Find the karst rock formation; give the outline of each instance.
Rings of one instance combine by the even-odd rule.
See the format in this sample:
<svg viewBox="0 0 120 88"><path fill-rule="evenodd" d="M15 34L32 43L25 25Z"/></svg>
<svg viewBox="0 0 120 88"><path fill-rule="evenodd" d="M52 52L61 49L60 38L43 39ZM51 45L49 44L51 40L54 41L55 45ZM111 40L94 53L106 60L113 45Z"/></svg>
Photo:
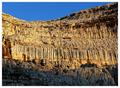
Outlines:
<svg viewBox="0 0 120 88"><path fill-rule="evenodd" d="M86 10L82 10L79 12L73 13L68 16L59 19L47 21L37 21L29 22L22 20L16 18L7 14L3 13L2 16L2 25L3 31L2 35L3 39L2 40L3 58L14 59L16 59L22 61L33 61L33 60L37 63L43 62L52 66L58 65L62 65L63 67L68 66L72 69L78 68L81 64L92 63L98 65L96 66L113 65L117 64L117 32L118 18L117 20L118 12L118 7L117 3L112 3L114 4L103 5L105 6L99 6L95 8L91 8Z"/></svg>
<svg viewBox="0 0 120 88"><path fill-rule="evenodd" d="M24 20L21 20L12 16L8 14L2 13L2 28L3 29L2 36L2 41L3 73L3 85L11 85L7 83L12 83L12 85L68 85L117 85L117 76L118 54L118 41L117 31L118 27L118 3L114 3L106 5L79 11L80 12L73 13L69 15L62 18L57 19L48 21L36 21L28 22ZM11 81L12 77L17 79L14 81ZM16 81L20 81L20 84L16 84ZM52 69L53 73L49 73ZM47 72L45 74L43 70ZM33 69L31 72L31 68Z"/></svg>

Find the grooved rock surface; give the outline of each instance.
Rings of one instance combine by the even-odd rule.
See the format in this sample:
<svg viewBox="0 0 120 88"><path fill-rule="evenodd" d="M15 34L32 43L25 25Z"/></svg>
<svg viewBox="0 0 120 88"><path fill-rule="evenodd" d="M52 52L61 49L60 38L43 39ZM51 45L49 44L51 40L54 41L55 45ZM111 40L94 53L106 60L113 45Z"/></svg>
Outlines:
<svg viewBox="0 0 120 88"><path fill-rule="evenodd" d="M59 19L48 21L38 21L28 22L24 20L21 20L7 14L3 13L2 16L2 25L3 31L2 35L3 35L2 43L2 47L3 53L2 52L3 59L5 59L16 60L20 62L21 68L33 68L37 70L42 69L47 72L53 70L53 73L56 68L59 70L54 74L58 74L64 72L70 71L79 70L77 74L77 72L74 72L78 75L80 70L80 76L75 76L79 78L77 79L68 78L64 78L63 73L62 76L64 80L67 79L73 80L71 85L112 85L116 84L117 86L117 74L113 74L116 70L117 72L118 58L118 52L117 54L118 46L117 41L118 17L118 3L112 3L114 4L110 4L94 8L91 8L86 10L82 10L76 13L73 13L68 16ZM70 85L68 81L63 81L59 80L59 77L57 78L58 84L56 84L54 79L51 83L52 84L46 83L47 78L45 76L45 79L37 79L39 83L39 80L45 80L45 84L42 85L66 85L63 83ZM8 71L9 70L14 71L11 66L9 69L5 68L6 64L2 66L4 67L2 68ZM106 68L108 71L103 72L102 73L101 68ZM74 84L75 79L76 80L81 80L81 84L80 82ZM28 81L26 81L25 84L20 82L21 83L17 85L30 85L26 83ZM16 62L13 61L12 64L16 66L18 66ZM3 80L4 78L5 80L4 75L6 76L6 72L3 72ZM4 80L3 81L3 85L7 85L6 81ZM91 72L92 74L91 70L95 73L92 76ZM38 72L38 74L45 74L40 72ZM104 79L104 83L99 82L102 80L103 81ZM11 62L8 61L8 64L11 64ZM15 85L15 83L11 84L9 85ZM13 80L8 77L8 79ZM110 79L112 81L107 81ZM31 71L34 73L34 71L30 70ZM40 68L38 67L40 64ZM72 72L69 73L72 74ZM46 72L45 75L47 74Z"/></svg>

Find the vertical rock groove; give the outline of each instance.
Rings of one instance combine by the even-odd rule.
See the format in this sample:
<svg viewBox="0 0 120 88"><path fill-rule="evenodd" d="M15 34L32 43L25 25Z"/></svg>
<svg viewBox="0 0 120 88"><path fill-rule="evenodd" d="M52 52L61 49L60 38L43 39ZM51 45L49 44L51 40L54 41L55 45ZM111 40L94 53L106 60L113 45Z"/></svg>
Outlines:
<svg viewBox="0 0 120 88"><path fill-rule="evenodd" d="M51 21L47 21L29 22L21 20L7 14L2 13L3 31L3 43L2 41L3 58L8 58L17 59L23 61L23 60L27 61L31 61L35 59L39 62L43 59L47 61L49 63L56 63L56 65L64 65L61 63L66 63L70 62L72 66L75 62L75 66L73 66L73 68L77 68L78 67L82 64L89 63L93 63L99 65L97 66L112 65L117 64L118 57L117 56L117 26L118 22L117 24L118 19L117 18L118 12L117 3L112 3L114 4L99 7L93 8L86 10L81 11L77 13L74 14L76 15L71 15L58 19ZM100 9L102 8L106 8L104 10Z"/></svg>

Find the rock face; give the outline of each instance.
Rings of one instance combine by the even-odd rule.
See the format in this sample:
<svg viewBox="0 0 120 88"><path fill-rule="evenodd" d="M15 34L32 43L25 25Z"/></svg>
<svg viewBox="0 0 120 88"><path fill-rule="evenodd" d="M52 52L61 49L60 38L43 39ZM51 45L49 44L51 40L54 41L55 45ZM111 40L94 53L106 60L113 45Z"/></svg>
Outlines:
<svg viewBox="0 0 120 88"><path fill-rule="evenodd" d="M108 86L112 85L112 86L116 85L114 79L111 75L108 70L104 68L90 67L82 67L78 69L74 70L64 70L60 73L56 74L56 72L55 70L43 72L45 71L41 70L40 66L35 66L34 64L27 62L22 63L19 61L7 59L3 59L3 65L2 74L5 74L2 76L3 80L3 86L7 86L5 85L12 86L24 86L22 85L28 86L32 85L33 86L37 86L41 85L41 86L45 85L52 86L61 86L59 85L66 86L89 86L87 85L96 86L106 86L104 85ZM34 70L37 68L39 68L38 70Z"/></svg>
<svg viewBox="0 0 120 88"><path fill-rule="evenodd" d="M114 4L109 4L107 5L89 9L80 11L81 12L74 13L59 19L48 21L39 21L29 22L15 18L15 17L3 13L2 16L3 40L2 44L3 52L3 58L7 59L6 58L18 60L22 62L26 62L26 61L35 63L36 64L40 64L44 66L47 66L48 69L53 69L54 67L58 67L64 69L72 69L70 70L78 69L81 67L88 66L88 67L92 66L101 67L101 68L107 66L113 66L118 64L118 55L117 51L118 47L117 40L118 18L118 3L112 3Z"/></svg>

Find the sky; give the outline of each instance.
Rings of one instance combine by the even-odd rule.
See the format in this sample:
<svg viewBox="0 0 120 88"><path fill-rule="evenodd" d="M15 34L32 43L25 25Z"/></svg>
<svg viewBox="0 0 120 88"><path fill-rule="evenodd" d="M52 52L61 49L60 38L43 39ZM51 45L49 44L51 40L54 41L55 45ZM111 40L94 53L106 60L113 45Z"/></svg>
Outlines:
<svg viewBox="0 0 120 88"><path fill-rule="evenodd" d="M80 12L78 11L82 10L95 7L98 6L100 6L111 3L112 2L3 2L2 5L2 12L9 14L18 18L21 19L28 21L43 21L57 19L68 15L74 12Z"/></svg>

